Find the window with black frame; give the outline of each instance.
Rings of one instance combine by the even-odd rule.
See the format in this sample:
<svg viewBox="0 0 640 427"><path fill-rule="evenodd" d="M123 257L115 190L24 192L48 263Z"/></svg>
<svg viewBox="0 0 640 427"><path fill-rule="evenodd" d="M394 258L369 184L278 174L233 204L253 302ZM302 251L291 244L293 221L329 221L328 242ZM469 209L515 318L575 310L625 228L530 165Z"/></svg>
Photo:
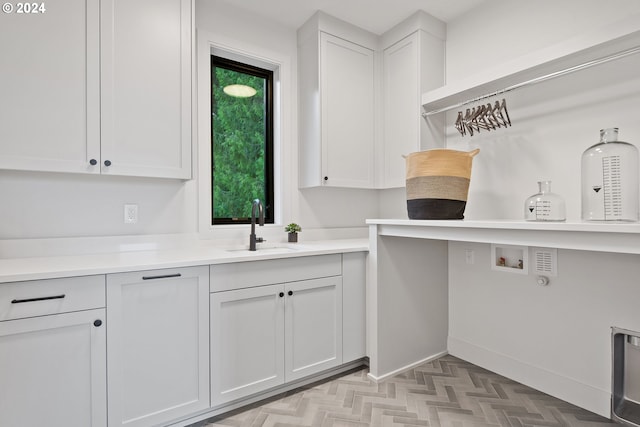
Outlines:
<svg viewBox="0 0 640 427"><path fill-rule="evenodd" d="M211 158L212 208L212 224L249 224L253 199L260 199L265 207L265 223L274 223L273 152L273 72L268 70L211 55L212 95L211 99L212 119Z"/></svg>

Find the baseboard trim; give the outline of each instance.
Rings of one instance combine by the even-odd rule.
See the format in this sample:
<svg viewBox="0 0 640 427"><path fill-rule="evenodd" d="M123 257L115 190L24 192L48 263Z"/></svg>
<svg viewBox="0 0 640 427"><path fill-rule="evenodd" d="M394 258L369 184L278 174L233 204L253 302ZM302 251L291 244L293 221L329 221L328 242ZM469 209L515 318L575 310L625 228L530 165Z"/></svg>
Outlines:
<svg viewBox="0 0 640 427"><path fill-rule="evenodd" d="M447 350L433 355L405 366L390 372L379 376L375 376L368 372L368 378L377 383L389 378L397 375L407 371L416 367L422 364L427 363L439 358L448 354Z"/></svg>
<svg viewBox="0 0 640 427"><path fill-rule="evenodd" d="M166 427L184 427L220 415L269 399L289 391L318 382L349 371L354 370L368 366L368 358L363 358L339 366L308 377L290 382L285 384L247 397L239 400L221 405L190 416L186 418L174 421L166 425Z"/></svg>
<svg viewBox="0 0 640 427"><path fill-rule="evenodd" d="M610 391L600 389L576 380L534 365L529 364L506 355L494 352L488 349L448 336L448 346L449 354L523 384L550 395L607 418L610 418L610 406L611 396Z"/></svg>

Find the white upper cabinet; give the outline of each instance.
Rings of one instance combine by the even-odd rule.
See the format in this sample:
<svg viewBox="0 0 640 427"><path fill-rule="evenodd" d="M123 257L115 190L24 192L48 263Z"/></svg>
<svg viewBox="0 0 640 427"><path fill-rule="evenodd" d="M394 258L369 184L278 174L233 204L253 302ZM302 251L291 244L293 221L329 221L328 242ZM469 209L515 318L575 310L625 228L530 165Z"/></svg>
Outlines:
<svg viewBox="0 0 640 427"><path fill-rule="evenodd" d="M374 51L325 33L320 34L321 53L320 57L321 91L322 179L325 185L342 187L369 188L373 186L374 168L373 162L374 122Z"/></svg>
<svg viewBox="0 0 640 427"><path fill-rule="evenodd" d="M101 48L102 120L101 133L102 173L120 175L177 178L191 178L191 65L192 13L190 0L102 0L101 5Z"/></svg>
<svg viewBox="0 0 640 427"><path fill-rule="evenodd" d="M421 93L444 85L445 24L424 12L417 12L381 36L372 34L319 12L298 30L300 133L300 188L323 186L359 188L388 188L405 187L405 164L402 156L422 149L441 147L445 141L443 135L434 132L421 117Z"/></svg>
<svg viewBox="0 0 640 427"><path fill-rule="evenodd" d="M34 14L3 13L0 28L0 68L2 75L0 82L0 168L8 169L99 173L99 166L93 167L89 162L91 158L99 158L100 117L99 100L99 0L69 0L63 2L45 3L46 12Z"/></svg>
<svg viewBox="0 0 640 427"><path fill-rule="evenodd" d="M420 93L418 88L419 74L419 34L416 32L390 47L384 50L383 57L384 100L383 104L384 114L384 139L381 173L383 187L399 187L404 186L405 168L405 162L402 156L420 150L420 117L418 113L420 104Z"/></svg>
<svg viewBox="0 0 640 427"><path fill-rule="evenodd" d="M300 118L300 188L323 186L360 188L374 188L375 122L375 37L350 25L322 13L317 13L298 31Z"/></svg>
<svg viewBox="0 0 640 427"><path fill-rule="evenodd" d="M418 12L383 36L383 119L383 137L381 155L378 164L378 187L383 188L405 187L405 155L423 149L440 147L443 142L440 137L431 134L426 122L421 115L421 94L426 90L442 86L444 82L444 64L445 42L444 24L423 12Z"/></svg>
<svg viewBox="0 0 640 427"><path fill-rule="evenodd" d="M4 75L0 85L0 168L5 169L121 175L188 179L191 175L191 67L192 5L190 0L69 0L45 5L46 11L37 15L4 14L0 32L0 66Z"/></svg>

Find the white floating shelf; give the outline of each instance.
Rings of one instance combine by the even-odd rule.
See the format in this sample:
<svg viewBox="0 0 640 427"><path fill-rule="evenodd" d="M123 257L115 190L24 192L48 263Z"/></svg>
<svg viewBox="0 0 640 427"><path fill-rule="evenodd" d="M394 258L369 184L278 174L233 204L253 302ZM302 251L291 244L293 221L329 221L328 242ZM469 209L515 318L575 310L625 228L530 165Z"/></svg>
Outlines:
<svg viewBox="0 0 640 427"><path fill-rule="evenodd" d="M498 67L478 73L466 79L451 83L423 94L422 103L424 111L428 113L445 110L524 82L534 80L620 53L640 46L640 14L634 14L622 20L550 47L524 55L514 60L502 64Z"/></svg>
<svg viewBox="0 0 640 427"><path fill-rule="evenodd" d="M640 223L570 222L553 223L510 220L439 220L371 219L366 224L376 227L376 234L380 236L391 236L440 240L475 242L539 247L636 254L640 254Z"/></svg>

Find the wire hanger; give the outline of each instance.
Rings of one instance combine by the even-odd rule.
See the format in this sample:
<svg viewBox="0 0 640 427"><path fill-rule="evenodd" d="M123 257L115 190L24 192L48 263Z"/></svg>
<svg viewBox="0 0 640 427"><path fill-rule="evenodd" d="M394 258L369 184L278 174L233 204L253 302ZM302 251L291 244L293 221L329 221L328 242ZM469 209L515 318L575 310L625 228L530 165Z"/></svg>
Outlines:
<svg viewBox="0 0 640 427"><path fill-rule="evenodd" d="M495 130L499 128L511 126L511 121L509 116L505 99L502 99L502 102L496 101L493 107L490 102L471 109L467 108L464 115L459 110L455 124L455 127L463 137L468 133L471 137L476 133L480 133L481 128L487 131Z"/></svg>

